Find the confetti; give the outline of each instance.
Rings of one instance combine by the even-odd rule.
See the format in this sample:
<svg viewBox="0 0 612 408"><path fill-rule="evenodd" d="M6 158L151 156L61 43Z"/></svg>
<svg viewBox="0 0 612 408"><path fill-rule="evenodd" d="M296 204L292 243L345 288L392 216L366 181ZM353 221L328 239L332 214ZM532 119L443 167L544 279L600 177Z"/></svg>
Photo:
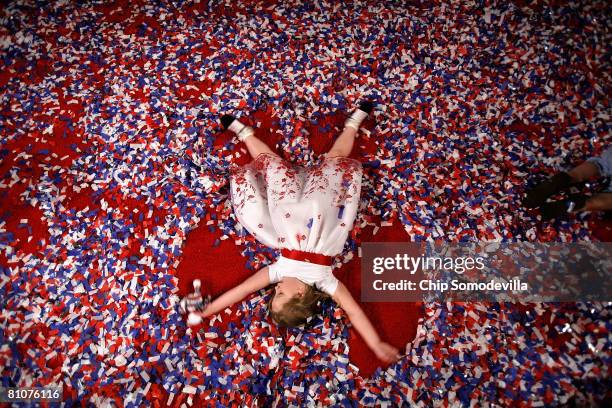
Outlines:
<svg viewBox="0 0 612 408"><path fill-rule="evenodd" d="M11 2L4 7L0 21L2 55L0 135L0 375L3 386L64 385L65 404L178 406L207 404L251 406L388 406L587 405L601 400L611 387L610 304L447 304L427 301L416 339L408 343L401 361L364 379L349 358L347 318L330 303L302 329L279 330L267 320L268 291L258 293L192 329L180 313L176 273L187 233L201 224L239 245L250 270L270 263L278 255L237 226L227 195L228 174L248 153L220 133L219 116L230 111L272 137L284 158L304 166L317 161L308 129L332 135L341 129L326 118L349 112L366 96L379 106L355 144L365 166L361 210L339 263L349 261L359 249L359 231L401 222L411 241L591 241L588 213L547 225L518 205L524 189L540 179L600 153L609 142L609 14L605 2L519 5L506 2L441 4L367 1L343 4L322 2L233 2L231 7L198 1L124 3Z"/></svg>

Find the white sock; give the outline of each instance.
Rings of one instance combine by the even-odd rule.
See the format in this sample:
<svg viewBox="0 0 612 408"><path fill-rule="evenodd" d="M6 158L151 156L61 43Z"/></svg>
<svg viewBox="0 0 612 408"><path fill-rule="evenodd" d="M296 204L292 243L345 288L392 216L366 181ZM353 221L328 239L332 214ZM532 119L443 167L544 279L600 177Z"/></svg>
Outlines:
<svg viewBox="0 0 612 408"><path fill-rule="evenodd" d="M368 113L363 111L359 109L356 109L351 116L347 119L345 123L345 127L353 127L353 128L358 130L360 125L365 118L367 118L368 114Z"/></svg>
<svg viewBox="0 0 612 408"><path fill-rule="evenodd" d="M246 126L237 119L234 119L234 120L230 125L227 129L237 134Z"/></svg>
<svg viewBox="0 0 612 408"><path fill-rule="evenodd" d="M253 129L251 127L247 126L239 121L238 119L235 119L227 129L235 133L240 141L244 142L245 139L253 135L254 133Z"/></svg>

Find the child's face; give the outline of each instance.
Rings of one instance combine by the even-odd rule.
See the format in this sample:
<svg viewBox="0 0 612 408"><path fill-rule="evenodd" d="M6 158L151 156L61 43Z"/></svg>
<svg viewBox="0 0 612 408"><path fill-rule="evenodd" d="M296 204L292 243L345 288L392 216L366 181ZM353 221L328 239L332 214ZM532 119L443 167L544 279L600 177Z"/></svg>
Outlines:
<svg viewBox="0 0 612 408"><path fill-rule="evenodd" d="M273 299L271 303L272 310L275 312L281 311L288 300L292 299L295 295L302 296L306 289L306 284L302 282L298 279L293 277L285 277L275 285L275 294Z"/></svg>

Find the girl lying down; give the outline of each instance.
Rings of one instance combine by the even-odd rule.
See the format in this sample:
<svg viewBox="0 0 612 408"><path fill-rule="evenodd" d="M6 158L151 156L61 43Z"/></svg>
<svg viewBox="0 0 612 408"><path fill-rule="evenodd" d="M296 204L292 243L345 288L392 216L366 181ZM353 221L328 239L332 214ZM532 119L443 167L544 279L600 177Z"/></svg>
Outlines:
<svg viewBox="0 0 612 408"><path fill-rule="evenodd" d="M398 350L381 339L368 318L343 283L339 282L332 273L332 259L342 251L357 214L361 188L362 168L360 162L349 157L360 124L374 108L370 102L363 102L346 121L343 131L319 164L307 168L292 165L273 152L266 144L255 136L253 129L227 114L220 119L224 127L236 134L239 140L244 143L254 161L233 171L230 182L232 204L238 220L256 239L265 245L282 250L277 262L263 268L207 305L204 310L190 314L189 324L197 324L203 318L213 315L253 293L271 284L275 284L274 293L269 305L271 319L280 326L293 327L303 325L309 317L317 313L320 299L329 296L346 312L352 324L378 358L388 363L398 359Z"/></svg>

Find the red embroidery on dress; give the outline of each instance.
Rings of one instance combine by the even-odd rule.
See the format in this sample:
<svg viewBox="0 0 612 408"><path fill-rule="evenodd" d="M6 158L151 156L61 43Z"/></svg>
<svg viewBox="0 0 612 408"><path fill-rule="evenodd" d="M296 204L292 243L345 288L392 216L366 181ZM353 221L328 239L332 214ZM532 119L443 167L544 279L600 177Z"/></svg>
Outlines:
<svg viewBox="0 0 612 408"><path fill-rule="evenodd" d="M244 166L233 169L231 177L232 183L235 187L232 196L233 205L236 212L242 213L246 204L250 202L253 203L261 200L267 206L268 201L275 202L279 202L288 197L293 198L297 197L297 191L303 190L299 178L296 177L296 171L285 161L277 155L266 153L258 155L257 159Z"/></svg>
<svg viewBox="0 0 612 408"><path fill-rule="evenodd" d="M351 158L338 157L334 158L325 158L318 164L308 169L307 179L312 183L304 192L303 196L308 197L316 191L321 191L330 190L334 191L333 203L337 206L350 203L354 197L359 196L361 185L362 170L360 162Z"/></svg>
<svg viewBox="0 0 612 408"><path fill-rule="evenodd" d="M307 168L292 165L278 156L273 154L263 153L258 156L256 160L234 171L232 175L233 181L236 186L233 197L235 209L240 212L247 201L261 199L272 204L288 199L297 199L299 192L303 192L301 198L307 198L317 191L330 190L334 192L333 203L337 206L351 202L354 197L358 197L360 192L362 171L360 162L350 158L326 158L317 164ZM304 180L308 181L308 185L304 187ZM252 174L247 178L247 172ZM261 193L259 198L257 192Z"/></svg>
<svg viewBox="0 0 612 408"><path fill-rule="evenodd" d="M321 204L336 207L353 205L360 195L362 172L361 163L356 160L348 158L325 158L315 165L308 167L295 166L274 154L265 153L259 155L256 159L247 165L233 169L231 177L232 181L232 202L237 215L241 218L243 214L249 216L260 213L262 209L271 210L278 205L285 203L292 203L312 199L322 200ZM297 233L296 238L298 242L306 240L308 236ZM290 211L284 213L286 218L294 219ZM278 242L285 243L286 239L282 237L276 237ZM263 224L256 224L257 220L250 225L258 225L259 229L263 228ZM321 221L322 213L318 213L316 218ZM312 217L314 213L307 216Z"/></svg>

